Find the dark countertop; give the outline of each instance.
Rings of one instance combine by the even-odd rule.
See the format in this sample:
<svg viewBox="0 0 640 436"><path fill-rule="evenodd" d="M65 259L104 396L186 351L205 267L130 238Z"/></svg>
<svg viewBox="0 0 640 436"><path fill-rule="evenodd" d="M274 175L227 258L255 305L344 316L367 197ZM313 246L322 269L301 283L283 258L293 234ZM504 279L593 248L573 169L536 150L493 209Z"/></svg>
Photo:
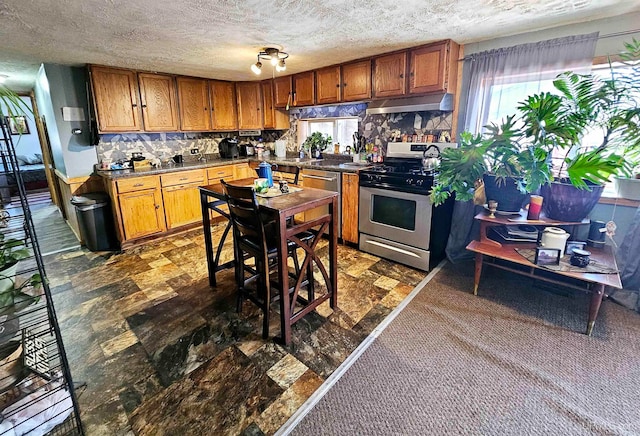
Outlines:
<svg viewBox="0 0 640 436"><path fill-rule="evenodd" d="M275 164L280 163L294 165L298 166L303 169L314 169L326 171L348 172L355 173L363 169L373 166L371 163L361 164L355 164L349 160L332 158L318 159L281 158L274 157L266 160L268 163ZM258 163L259 159L250 159Z"/></svg>
<svg viewBox="0 0 640 436"><path fill-rule="evenodd" d="M204 161L185 162L180 164L174 164L169 166L141 168L136 170L131 169L115 170L108 171L102 170L96 170L96 174L108 179L114 179L163 174L172 172L207 168L225 165L229 165L249 162L249 158L231 159L225 159L221 158L212 160Z"/></svg>
<svg viewBox="0 0 640 436"><path fill-rule="evenodd" d="M218 166L236 164L254 162L259 162L258 158L252 158L226 159L222 158L204 161L186 162L169 166L157 167L151 167L134 170L130 169L106 171L104 170L96 170L96 174L107 179L116 179L152 175L156 175L173 172L214 167ZM313 159L285 158L279 158L276 157L265 160L272 164L284 163L298 166L304 169L314 169L326 171L333 171L355 173L361 170L372 166L372 164L355 164L349 161L334 159L325 159L321 160Z"/></svg>

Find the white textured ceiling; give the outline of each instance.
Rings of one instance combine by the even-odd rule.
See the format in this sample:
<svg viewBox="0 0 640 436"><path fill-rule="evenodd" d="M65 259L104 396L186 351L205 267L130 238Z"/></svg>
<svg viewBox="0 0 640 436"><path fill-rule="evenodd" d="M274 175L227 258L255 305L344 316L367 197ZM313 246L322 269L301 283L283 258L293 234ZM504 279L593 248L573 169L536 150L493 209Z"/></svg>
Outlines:
<svg viewBox="0 0 640 436"><path fill-rule="evenodd" d="M0 74L9 75L8 86L18 90L31 88L40 62L79 65L91 63L230 80L252 80L256 78L249 69L261 47L277 44L290 53L286 74L297 72L442 39L450 38L460 43L468 43L535 30L620 15L640 10L640 0L630 0L313 0L0 0ZM263 67L263 77L272 73Z"/></svg>

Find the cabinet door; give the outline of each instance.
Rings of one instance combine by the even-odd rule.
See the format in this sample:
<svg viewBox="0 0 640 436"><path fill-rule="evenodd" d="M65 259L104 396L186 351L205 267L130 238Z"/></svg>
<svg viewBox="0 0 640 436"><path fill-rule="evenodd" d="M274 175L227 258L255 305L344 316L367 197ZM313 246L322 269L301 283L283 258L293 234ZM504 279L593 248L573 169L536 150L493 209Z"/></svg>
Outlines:
<svg viewBox="0 0 640 436"><path fill-rule="evenodd" d="M141 130L140 115L138 104L138 92L136 75L133 71L100 67L91 67L91 78L93 89L95 107L99 132L128 132Z"/></svg>
<svg viewBox="0 0 640 436"><path fill-rule="evenodd" d="M340 66L333 66L331 67L323 68L316 71L316 83L317 95L316 102L319 104L325 104L339 102L340 100Z"/></svg>
<svg viewBox="0 0 640 436"><path fill-rule="evenodd" d="M286 108L287 106L292 104L292 76L286 76L284 77L280 77L273 79L273 83L274 105L277 108Z"/></svg>
<svg viewBox="0 0 640 436"><path fill-rule="evenodd" d="M263 125L262 120L260 82L236 82L239 129L262 129Z"/></svg>
<svg viewBox="0 0 640 436"><path fill-rule="evenodd" d="M179 185L162 189L163 199L167 228L170 229L202 221L202 215L199 190L198 188L202 183Z"/></svg>
<svg viewBox="0 0 640 436"><path fill-rule="evenodd" d="M211 118L209 106L208 80L184 77L177 77L177 84L180 110L181 130L186 131L205 131L211 129Z"/></svg>
<svg viewBox="0 0 640 436"><path fill-rule="evenodd" d="M354 101L367 99L371 98L371 60L366 60L353 63L342 65L342 101Z"/></svg>
<svg viewBox="0 0 640 436"><path fill-rule="evenodd" d="M250 167L247 163L239 164L235 165L233 170L234 172L234 179L243 179L248 178L257 177L255 170Z"/></svg>
<svg viewBox="0 0 640 436"><path fill-rule="evenodd" d="M410 52L409 94L425 93L445 90L445 79L447 44L443 43L409 51Z"/></svg>
<svg viewBox="0 0 640 436"><path fill-rule="evenodd" d="M162 200L158 190L154 189L152 190L146 190L130 192L119 195L119 201L122 220L125 236L125 240L133 239L156 233L165 231L164 218L164 213L162 207Z"/></svg>
<svg viewBox="0 0 640 436"><path fill-rule="evenodd" d="M406 80L405 76L406 70L406 52L402 52L394 54L378 57L374 59L374 97L382 97L401 96L406 93Z"/></svg>
<svg viewBox="0 0 640 436"><path fill-rule="evenodd" d="M145 73L139 73L138 78L140 90L144 128L147 131L176 131L179 129L177 109L177 100L173 76Z"/></svg>
<svg viewBox="0 0 640 436"><path fill-rule="evenodd" d="M212 111L213 125L213 130L234 130L238 128L238 120L236 99L235 84L232 82L216 81L209 81Z"/></svg>
<svg viewBox="0 0 640 436"><path fill-rule="evenodd" d="M275 123L273 101L272 80L261 82L262 95L263 109L263 127L266 129L270 129L275 128Z"/></svg>
<svg viewBox="0 0 640 436"><path fill-rule="evenodd" d="M306 106L315 104L315 96L314 71L309 71L311 72L300 73L293 76L294 102L294 106Z"/></svg>
<svg viewBox="0 0 640 436"><path fill-rule="evenodd" d="M359 199L358 174L343 173L342 178L342 236L343 240L354 243L358 243L358 205Z"/></svg>

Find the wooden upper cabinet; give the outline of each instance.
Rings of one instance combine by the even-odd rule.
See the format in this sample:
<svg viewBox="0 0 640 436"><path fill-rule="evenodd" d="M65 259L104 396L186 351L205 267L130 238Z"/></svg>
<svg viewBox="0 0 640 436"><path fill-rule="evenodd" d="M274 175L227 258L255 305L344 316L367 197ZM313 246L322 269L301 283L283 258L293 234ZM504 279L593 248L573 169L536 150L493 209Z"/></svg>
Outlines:
<svg viewBox="0 0 640 436"><path fill-rule="evenodd" d="M238 119L239 129L262 129L263 125L262 110L261 86L260 82L237 82L236 86L238 110Z"/></svg>
<svg viewBox="0 0 640 436"><path fill-rule="evenodd" d="M341 78L340 65L336 66L328 67L316 70L316 89L317 93L316 98L316 104L322 104L335 103L340 101L340 88Z"/></svg>
<svg viewBox="0 0 640 436"><path fill-rule="evenodd" d="M236 98L235 83L231 82L213 80L209 82L212 109L213 130L234 130L238 128L237 102Z"/></svg>
<svg viewBox="0 0 640 436"><path fill-rule="evenodd" d="M289 105L292 105L292 76L286 76L284 77L278 77L273 80L273 91L274 107L279 108L285 108Z"/></svg>
<svg viewBox="0 0 640 436"><path fill-rule="evenodd" d="M448 50L448 43L441 43L433 45L410 51L409 94L424 93L446 90L446 84L445 80L447 68L446 62Z"/></svg>
<svg viewBox="0 0 640 436"><path fill-rule="evenodd" d="M374 97L388 97L405 95L406 91L406 52L402 52L381 56L374 59Z"/></svg>
<svg viewBox="0 0 640 436"><path fill-rule="evenodd" d="M179 77L176 79L180 106L180 111L181 130L188 131L202 131L211 130L211 119L209 103L208 81L205 79L201 79L186 77Z"/></svg>
<svg viewBox="0 0 640 436"><path fill-rule="evenodd" d="M143 73L138 73L138 80L140 89L141 103L144 126L145 131L176 131L179 129L176 91L173 76L159 74Z"/></svg>
<svg viewBox="0 0 640 436"><path fill-rule="evenodd" d="M136 73L134 71L103 67L92 66L90 70L94 99L95 108L98 122L98 131L103 132L117 132L140 131L142 128L140 120L140 109L138 103L138 93Z"/></svg>
<svg viewBox="0 0 640 436"><path fill-rule="evenodd" d="M269 80L261 82L262 97L263 109L263 128L268 129L275 128L275 123L273 99L273 94L272 81Z"/></svg>
<svg viewBox="0 0 640 436"><path fill-rule="evenodd" d="M314 71L310 71L308 72L301 73L293 75L293 90L294 93L293 106L307 106L315 104L315 94Z"/></svg>
<svg viewBox="0 0 640 436"><path fill-rule="evenodd" d="M342 101L354 101L367 99L371 98L371 60L366 60L342 65Z"/></svg>

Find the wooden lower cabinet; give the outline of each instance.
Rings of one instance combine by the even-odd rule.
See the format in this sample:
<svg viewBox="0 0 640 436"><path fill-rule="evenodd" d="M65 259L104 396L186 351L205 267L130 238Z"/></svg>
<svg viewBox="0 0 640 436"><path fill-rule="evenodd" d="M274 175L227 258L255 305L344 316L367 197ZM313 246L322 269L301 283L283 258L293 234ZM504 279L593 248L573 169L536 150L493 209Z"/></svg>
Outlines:
<svg viewBox="0 0 640 436"><path fill-rule="evenodd" d="M165 223L162 197L158 189L144 189L142 190L123 193L118 196L123 230L124 230L124 240L130 240L165 231Z"/></svg>
<svg viewBox="0 0 640 436"><path fill-rule="evenodd" d="M342 235L343 241L347 242L358 243L358 213L359 189L358 174L342 173Z"/></svg>
<svg viewBox="0 0 640 436"><path fill-rule="evenodd" d="M199 188L203 183L196 183L163 188L162 192L167 229L171 229L202 221L202 217Z"/></svg>

